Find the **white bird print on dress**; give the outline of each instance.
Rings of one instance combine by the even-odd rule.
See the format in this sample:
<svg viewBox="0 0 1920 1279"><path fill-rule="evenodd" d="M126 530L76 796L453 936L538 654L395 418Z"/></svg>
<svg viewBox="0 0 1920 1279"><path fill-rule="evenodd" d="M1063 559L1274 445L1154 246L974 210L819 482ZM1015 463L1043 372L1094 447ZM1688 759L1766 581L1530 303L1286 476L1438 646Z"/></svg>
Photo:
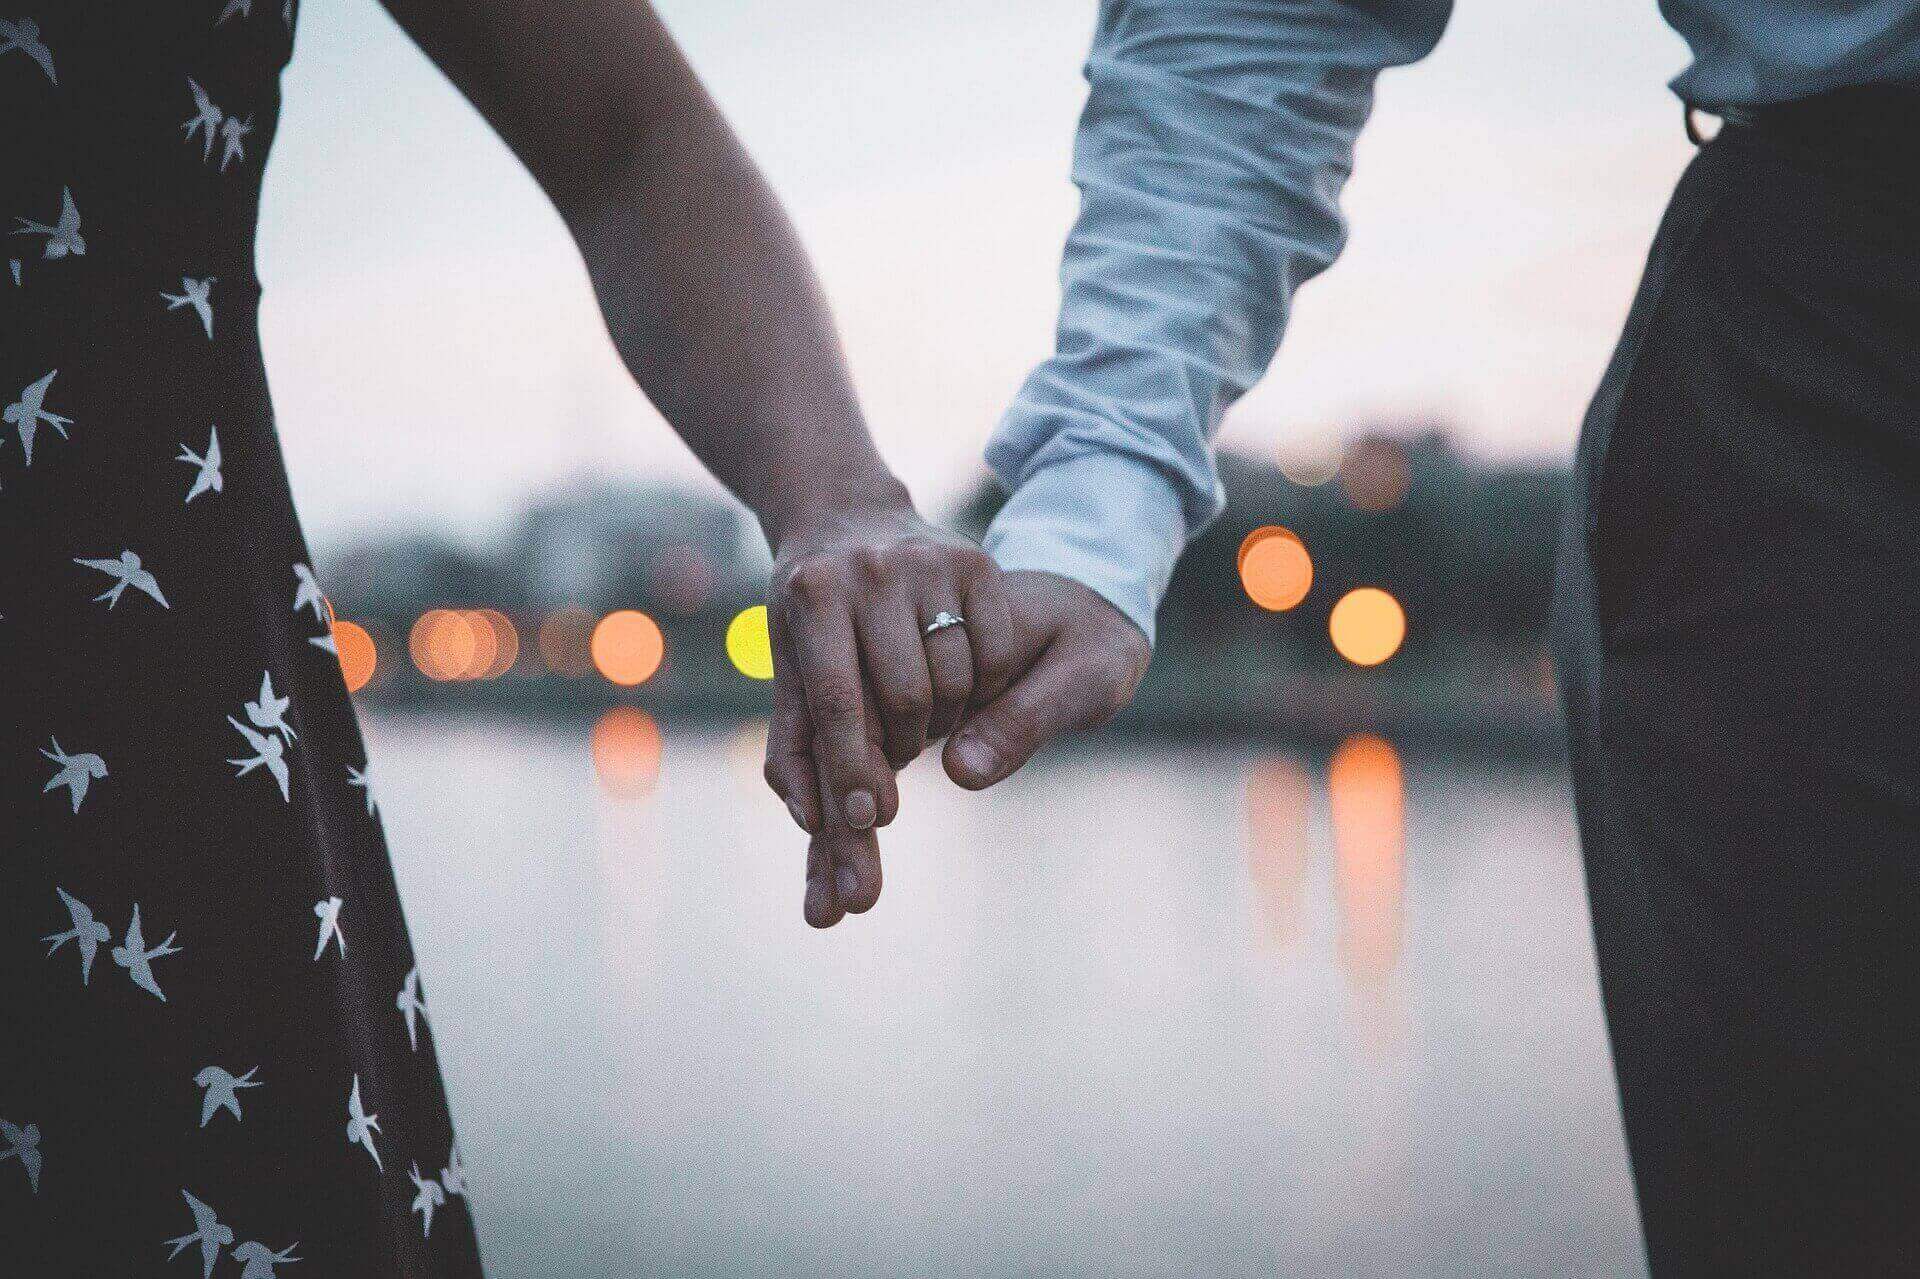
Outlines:
<svg viewBox="0 0 1920 1279"><path fill-rule="evenodd" d="M243 1118L237 1093L238 1089L261 1087L262 1083L253 1079L258 1067L251 1068L243 1075L237 1077L219 1066L209 1065L195 1075L194 1083L204 1090L200 1126L205 1129L216 1111L226 1108L237 1121Z"/></svg>
<svg viewBox="0 0 1920 1279"><path fill-rule="evenodd" d="M52 83L57 84L57 77L51 52L40 38L40 29L32 18L22 18L14 21L0 20L0 56L18 50L38 64Z"/></svg>
<svg viewBox="0 0 1920 1279"><path fill-rule="evenodd" d="M56 368L23 389L19 399L0 411L0 421L16 425L25 455L25 465L32 466L33 446L39 426L43 424L53 427L64 438L68 438L67 428L74 420L48 410L44 406L45 396L58 372Z"/></svg>
<svg viewBox="0 0 1920 1279"><path fill-rule="evenodd" d="M211 288L217 281L217 276L198 279L182 276L182 293L174 294L163 291L159 294L167 303L167 310L172 311L190 307L200 319L209 340L213 337L213 313L210 297Z"/></svg>
<svg viewBox="0 0 1920 1279"><path fill-rule="evenodd" d="M346 1127L347 1140L352 1144L363 1145L373 1159L378 1170L384 1171L374 1140L374 1134L379 1131L378 1115L365 1113L361 1099L359 1075L353 1077L352 1090L347 1104L349 1118Z"/></svg>
<svg viewBox="0 0 1920 1279"><path fill-rule="evenodd" d="M417 1192L412 1202L411 1211L423 1213L423 1237L429 1237L433 1214L437 1206L445 1205L446 1197L441 1184L430 1178L422 1179L416 1162L408 1172Z"/></svg>
<svg viewBox="0 0 1920 1279"><path fill-rule="evenodd" d="M216 26L223 24L231 18L237 16L243 18L250 17L252 0L229 0L216 22Z"/></svg>
<svg viewBox="0 0 1920 1279"><path fill-rule="evenodd" d="M30 1123L23 1128L0 1119L0 1138L6 1142L6 1149L0 1151L0 1163L17 1158L26 1170L31 1192L36 1194L42 1165L42 1156L39 1150L40 1132L36 1124Z"/></svg>
<svg viewBox="0 0 1920 1279"><path fill-rule="evenodd" d="M182 125L188 142L192 141L196 133L201 133L203 138L203 160L210 162L212 145L226 115L211 99L205 89L189 76L188 81L196 107L196 114Z"/></svg>
<svg viewBox="0 0 1920 1279"><path fill-rule="evenodd" d="M75 942L82 959L83 986L90 983L90 972L100 945L111 940L111 931L97 920L89 907L73 897L62 888L56 887L56 891L68 910L73 926L70 930L45 936L41 939L50 943L49 958L70 940Z"/></svg>
<svg viewBox="0 0 1920 1279"><path fill-rule="evenodd" d="M117 558L75 558L75 563L107 574L118 579L115 585L94 598L94 602L107 601L111 610L129 586L151 597L164 608L170 608L154 575L145 569L140 556L131 550L123 550Z"/></svg>
<svg viewBox="0 0 1920 1279"><path fill-rule="evenodd" d="M441 1181L448 1196L465 1196L467 1189L467 1181L463 1161L456 1142L451 1147L447 1166L442 1169Z"/></svg>
<svg viewBox="0 0 1920 1279"><path fill-rule="evenodd" d="M338 657L337 641L330 630L325 634L309 637L308 642L313 646Z"/></svg>
<svg viewBox="0 0 1920 1279"><path fill-rule="evenodd" d="M182 1193L192 1212L196 1228L192 1233L165 1241L172 1249L167 1259L175 1259L187 1246L199 1242L203 1260L203 1279L209 1279L222 1246L233 1244L234 1236L231 1228L219 1222L213 1209L183 1189Z"/></svg>
<svg viewBox="0 0 1920 1279"><path fill-rule="evenodd" d="M337 942L338 953L344 958L347 949L347 945L340 927L339 918L343 905L342 899L336 895L314 904L313 913L321 920L317 943L313 958L316 963L323 954L330 940Z"/></svg>
<svg viewBox="0 0 1920 1279"><path fill-rule="evenodd" d="M419 988L419 972L416 966L410 970L396 999L396 1006L405 1018L411 1048L417 1052L417 1019L426 1016L427 1008Z"/></svg>
<svg viewBox="0 0 1920 1279"><path fill-rule="evenodd" d="M304 608L311 608L320 623L327 624L329 620L326 600L311 566L305 563L291 565L297 584L292 610L297 614Z"/></svg>
<svg viewBox="0 0 1920 1279"><path fill-rule="evenodd" d="M83 752L69 754L63 751L56 738L50 738L52 750L41 749L41 754L59 766L57 772L43 787L43 794L63 785L70 790L72 811L77 813L88 791L91 780L103 779L108 776L107 765L98 754Z"/></svg>
<svg viewBox="0 0 1920 1279"><path fill-rule="evenodd" d="M146 947L142 932L139 906L136 902L133 909L132 920L123 945L112 948L111 956L116 964L127 969L133 983L163 1001L167 999L155 980L151 967L151 960L164 956L180 953L181 948L172 946L178 932L170 933L166 939L151 949Z"/></svg>
<svg viewBox="0 0 1920 1279"><path fill-rule="evenodd" d="M196 453L183 442L180 453L175 460L195 466L198 471L184 501L188 504L198 496L209 491L219 493L223 491L222 456L216 428L210 428L210 438L205 453Z"/></svg>
<svg viewBox="0 0 1920 1279"><path fill-rule="evenodd" d="M258 700L246 702L245 709L248 719L256 728L281 734L289 745L298 736L284 718L291 704L291 696L276 697L271 682L271 673L264 671Z"/></svg>
<svg viewBox="0 0 1920 1279"><path fill-rule="evenodd" d="M70 188L63 188L62 210L56 223L47 225L18 215L15 219L20 225L10 233L17 235L42 235L47 237L42 253L45 259L58 259L70 256L85 256L86 242L80 232L81 219L73 198Z"/></svg>
<svg viewBox="0 0 1920 1279"><path fill-rule="evenodd" d="M275 1266L294 1263L300 1260L293 1252L299 1246L298 1241L281 1252L274 1252L258 1241L248 1241L232 1250L232 1258L244 1265L240 1279L277 1279Z"/></svg>
<svg viewBox="0 0 1920 1279"><path fill-rule="evenodd" d="M244 163L244 140L252 131L251 114L243 121L238 117L229 115L219 128L224 145L220 171L225 173L231 162L237 159Z"/></svg>
<svg viewBox="0 0 1920 1279"><path fill-rule="evenodd" d="M290 772L284 757L286 745L278 734L262 734L228 715L228 722L243 735L256 753L251 757L231 758L226 761L237 768L236 777L245 776L263 765L277 782L284 801L290 802Z"/></svg>
<svg viewBox="0 0 1920 1279"><path fill-rule="evenodd" d="M375 815L377 806L372 775L372 767L370 761L366 767L357 769L351 765L347 766L349 785L364 790L366 798L366 808L369 816Z"/></svg>

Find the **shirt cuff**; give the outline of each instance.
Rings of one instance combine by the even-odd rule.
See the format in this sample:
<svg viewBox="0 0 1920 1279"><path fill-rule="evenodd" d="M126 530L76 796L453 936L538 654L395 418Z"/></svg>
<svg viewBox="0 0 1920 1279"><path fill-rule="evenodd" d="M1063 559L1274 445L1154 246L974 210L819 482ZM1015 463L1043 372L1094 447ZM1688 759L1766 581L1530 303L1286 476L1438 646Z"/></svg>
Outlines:
<svg viewBox="0 0 1920 1279"><path fill-rule="evenodd" d="M1098 451L1079 454L1043 466L1014 490L986 533L984 547L1004 571L1047 571L1078 581L1098 593L1141 629L1151 645L1155 636L1154 616L1187 536L1180 498L1171 481L1155 466L1120 452Z"/></svg>

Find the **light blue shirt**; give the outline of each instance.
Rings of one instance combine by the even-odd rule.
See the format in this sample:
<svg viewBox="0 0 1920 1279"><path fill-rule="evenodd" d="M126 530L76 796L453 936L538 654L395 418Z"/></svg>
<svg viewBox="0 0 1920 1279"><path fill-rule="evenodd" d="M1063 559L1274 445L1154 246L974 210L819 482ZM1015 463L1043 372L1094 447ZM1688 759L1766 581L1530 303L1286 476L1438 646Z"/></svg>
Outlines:
<svg viewBox="0 0 1920 1279"><path fill-rule="evenodd" d="M987 461L1012 495L988 533L987 548L1004 568L1049 570L1081 581L1108 599L1152 637L1154 613L1181 549L1224 505L1211 445L1224 411L1266 371L1281 338L1294 289L1334 261L1346 235L1338 201L1380 70L1420 59L1439 41L1451 0L1102 0L1073 168L1083 207L1065 251L1056 354L1028 378L987 449ZM1788 100L1848 85L1920 79L1920 0L1665 0L1661 11L1692 48L1693 62L1671 85L1681 98L1707 110Z"/></svg>

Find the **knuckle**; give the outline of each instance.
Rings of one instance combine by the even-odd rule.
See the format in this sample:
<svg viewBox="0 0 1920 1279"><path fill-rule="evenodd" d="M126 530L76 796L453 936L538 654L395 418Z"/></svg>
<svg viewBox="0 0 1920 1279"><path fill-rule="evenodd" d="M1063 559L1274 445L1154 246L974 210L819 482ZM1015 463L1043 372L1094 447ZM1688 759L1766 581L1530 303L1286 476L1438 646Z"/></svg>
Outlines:
<svg viewBox="0 0 1920 1279"><path fill-rule="evenodd" d="M853 569L862 579L870 584L884 580L889 572L888 555L885 549L874 545L863 545L850 552Z"/></svg>
<svg viewBox="0 0 1920 1279"><path fill-rule="evenodd" d="M926 570L946 558L947 549L942 543L923 534L914 534L901 538L896 544L896 552L905 565L915 570Z"/></svg>
<svg viewBox="0 0 1920 1279"><path fill-rule="evenodd" d="M975 583L990 581L997 571L997 564L980 547L965 545L953 548L952 555L957 570L963 579Z"/></svg>
<svg viewBox="0 0 1920 1279"><path fill-rule="evenodd" d="M811 556L796 561L785 570L781 582L783 593L786 597L803 606L817 605L832 597L838 591L840 572L828 557Z"/></svg>

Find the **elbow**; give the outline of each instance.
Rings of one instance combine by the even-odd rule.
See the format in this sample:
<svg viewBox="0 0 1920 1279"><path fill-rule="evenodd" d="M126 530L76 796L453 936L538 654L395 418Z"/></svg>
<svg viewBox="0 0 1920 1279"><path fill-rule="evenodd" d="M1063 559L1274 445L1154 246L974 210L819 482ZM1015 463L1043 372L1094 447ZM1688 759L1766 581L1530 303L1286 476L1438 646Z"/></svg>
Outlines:
<svg viewBox="0 0 1920 1279"><path fill-rule="evenodd" d="M577 239L602 223L609 209L630 204L646 184L652 127L645 114L618 103L602 101L585 108L571 121L569 145L529 151L524 157L532 174Z"/></svg>

